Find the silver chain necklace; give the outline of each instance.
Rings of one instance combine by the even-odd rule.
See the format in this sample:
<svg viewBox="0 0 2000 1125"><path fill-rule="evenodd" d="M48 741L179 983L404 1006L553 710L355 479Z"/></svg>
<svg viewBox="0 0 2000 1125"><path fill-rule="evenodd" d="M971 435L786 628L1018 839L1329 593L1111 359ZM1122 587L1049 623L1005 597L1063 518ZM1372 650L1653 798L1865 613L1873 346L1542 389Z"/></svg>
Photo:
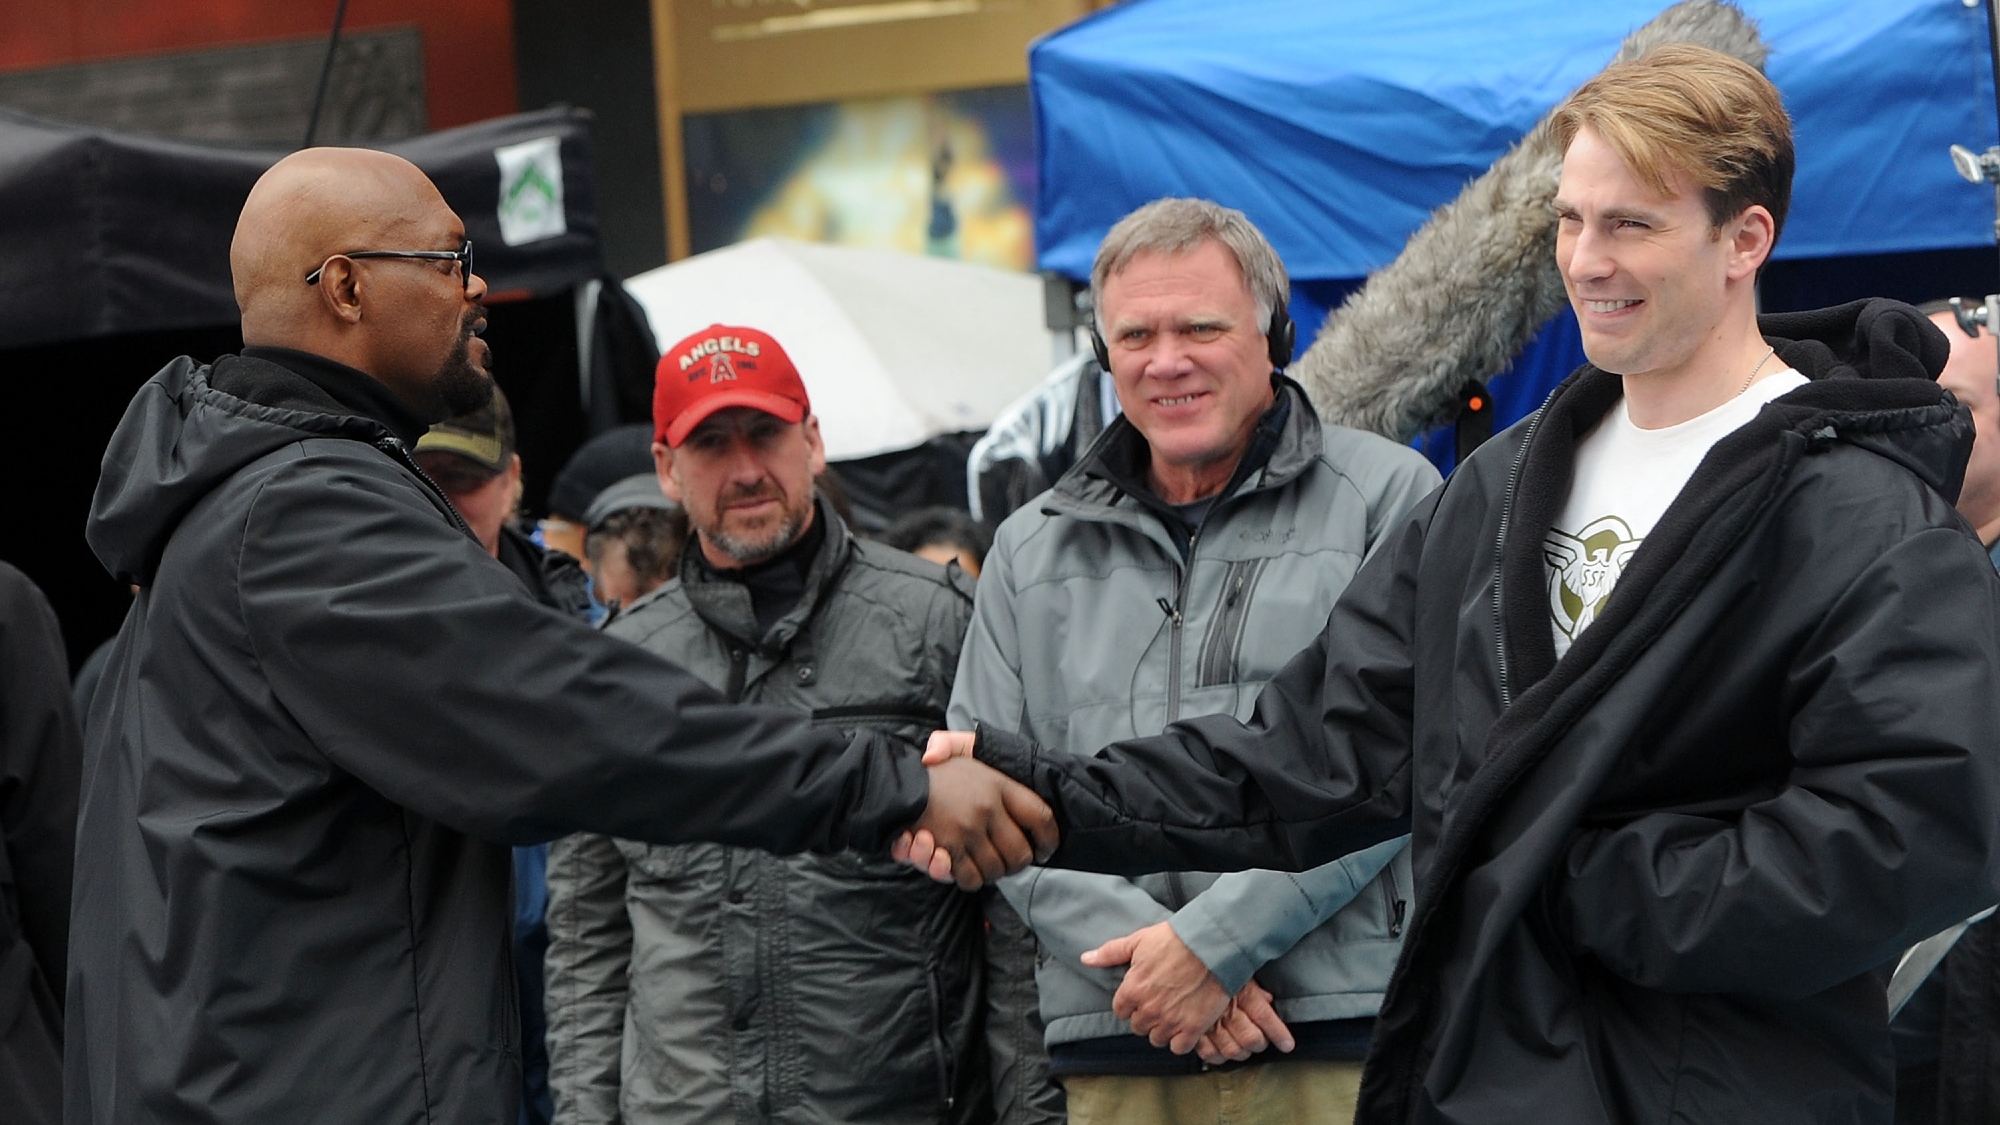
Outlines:
<svg viewBox="0 0 2000 1125"><path fill-rule="evenodd" d="M1775 348L1771 347L1752 369L1738 393L1738 397L1747 391L1764 365L1774 354Z"/></svg>

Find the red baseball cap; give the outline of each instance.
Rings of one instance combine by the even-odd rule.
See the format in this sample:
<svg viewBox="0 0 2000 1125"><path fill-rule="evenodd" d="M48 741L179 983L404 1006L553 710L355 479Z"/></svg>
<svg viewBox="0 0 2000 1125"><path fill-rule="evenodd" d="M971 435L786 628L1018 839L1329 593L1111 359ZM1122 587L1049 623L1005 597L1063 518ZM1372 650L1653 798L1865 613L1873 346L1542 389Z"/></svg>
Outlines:
<svg viewBox="0 0 2000 1125"><path fill-rule="evenodd" d="M789 357L771 336L753 329L715 324L684 339L665 352L657 366L653 413L656 440L677 448L696 426L721 409L738 406L754 408L795 424L811 410L807 392Z"/></svg>

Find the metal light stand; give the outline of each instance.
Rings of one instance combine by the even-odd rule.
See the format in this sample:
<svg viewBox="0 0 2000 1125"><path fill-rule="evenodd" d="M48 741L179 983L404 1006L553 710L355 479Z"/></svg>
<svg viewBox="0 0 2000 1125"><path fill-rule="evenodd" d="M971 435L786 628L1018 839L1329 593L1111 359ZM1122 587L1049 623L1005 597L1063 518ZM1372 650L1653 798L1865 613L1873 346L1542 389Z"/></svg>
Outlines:
<svg viewBox="0 0 2000 1125"><path fill-rule="evenodd" d="M1888 1013L1893 1020L1971 924L1980 922L1995 912L1991 908L1911 947L1900 960L1887 987ZM1950 156L1959 175L1970 183L1994 183L1996 215L1995 228L1996 246L2000 246L2000 146L1989 147L1983 154L1977 154L1963 145L1951 145ZM2000 325L2000 294L1988 294L1979 307L1969 307L1957 296L1948 301L1960 328L1969 336L1977 338L1981 327L1993 333ZM2000 0L1989 0L1987 7L1988 25L1996 87L1996 111L2000 111L2000 16L1995 10ZM1996 382L2000 384L2000 371L1996 371Z"/></svg>
<svg viewBox="0 0 2000 1125"><path fill-rule="evenodd" d="M1950 155L1955 169L1962 178L1974 184L1991 183L1995 185L1995 230L1996 246L2000 246L2000 146L1989 147L1982 153L1976 153L1964 146L1955 144L1950 147ZM2000 294L1989 294L1977 308L1967 308L1959 298L1952 298L1950 303L1958 324L1967 335L1977 337L1982 326L1990 332L2000 329ZM1995 77L1996 111L2000 113L2000 12L1995 12L2000 0L1989 0L1986 6L1990 45L1990 57Z"/></svg>

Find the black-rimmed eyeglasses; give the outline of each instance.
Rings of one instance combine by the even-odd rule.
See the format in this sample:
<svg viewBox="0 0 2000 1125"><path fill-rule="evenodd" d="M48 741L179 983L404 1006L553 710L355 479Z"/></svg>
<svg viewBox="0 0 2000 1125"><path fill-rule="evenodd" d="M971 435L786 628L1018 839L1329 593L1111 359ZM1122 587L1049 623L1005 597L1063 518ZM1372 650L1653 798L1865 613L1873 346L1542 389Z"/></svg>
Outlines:
<svg viewBox="0 0 2000 1125"><path fill-rule="evenodd" d="M472 274L472 244L468 238L457 251L411 250L368 250L351 252L333 256L354 259L383 258L452 261L459 263L462 286L468 291ZM316 285L324 268L324 263L306 276L305 284Z"/></svg>

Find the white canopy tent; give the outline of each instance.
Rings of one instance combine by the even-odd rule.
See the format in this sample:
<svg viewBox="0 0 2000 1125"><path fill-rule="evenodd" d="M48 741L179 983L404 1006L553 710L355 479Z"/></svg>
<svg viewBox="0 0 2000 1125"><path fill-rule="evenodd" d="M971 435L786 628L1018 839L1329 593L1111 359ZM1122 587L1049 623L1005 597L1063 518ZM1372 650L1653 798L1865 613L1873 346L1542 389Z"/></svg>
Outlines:
<svg viewBox="0 0 2000 1125"><path fill-rule="evenodd" d="M1051 359L1041 283L1036 276L913 254L760 238L696 256L630 278L625 287L644 307L662 351L711 324L751 327L770 334L782 345L803 377L831 460L848 460L913 448L939 435L985 429L1008 404L1030 391L1046 374Z"/></svg>

